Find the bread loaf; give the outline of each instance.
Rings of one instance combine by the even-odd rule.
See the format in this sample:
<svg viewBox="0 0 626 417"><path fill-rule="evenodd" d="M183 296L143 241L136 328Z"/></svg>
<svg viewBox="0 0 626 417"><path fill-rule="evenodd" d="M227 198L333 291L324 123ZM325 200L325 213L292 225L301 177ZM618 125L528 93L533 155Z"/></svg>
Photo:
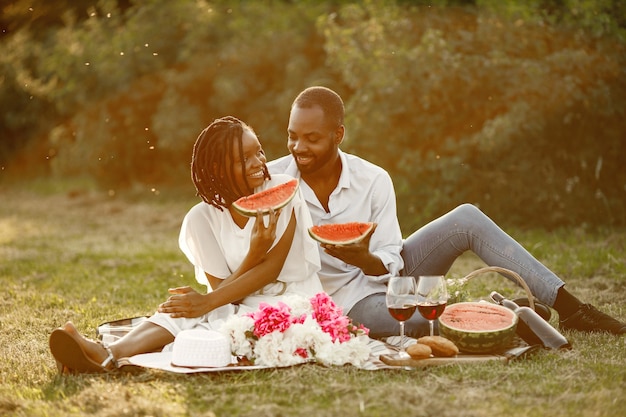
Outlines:
<svg viewBox="0 0 626 417"><path fill-rule="evenodd" d="M459 351L458 347L451 341L441 336L425 336L418 339L418 344L429 346L434 356L443 357L451 357L457 355Z"/></svg>

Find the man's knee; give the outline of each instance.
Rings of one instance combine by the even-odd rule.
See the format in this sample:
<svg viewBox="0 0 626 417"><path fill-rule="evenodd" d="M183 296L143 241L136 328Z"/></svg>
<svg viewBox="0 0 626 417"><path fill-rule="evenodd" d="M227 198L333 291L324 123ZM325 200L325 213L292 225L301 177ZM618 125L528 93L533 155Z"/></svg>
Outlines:
<svg viewBox="0 0 626 417"><path fill-rule="evenodd" d="M478 214L482 214L482 212L479 208L472 204L468 203L464 203L456 207L452 212L459 215L466 216L472 216Z"/></svg>

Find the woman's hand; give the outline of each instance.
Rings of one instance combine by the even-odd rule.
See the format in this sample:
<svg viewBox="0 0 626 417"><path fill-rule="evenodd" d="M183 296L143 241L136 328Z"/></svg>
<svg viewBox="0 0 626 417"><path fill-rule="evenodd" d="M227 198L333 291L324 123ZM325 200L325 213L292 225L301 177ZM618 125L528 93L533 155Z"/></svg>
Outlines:
<svg viewBox="0 0 626 417"><path fill-rule="evenodd" d="M250 252L256 256L261 257L265 256L272 246L276 238L276 227L278 218L280 215L280 210L276 211L270 208L269 217L269 221L267 227L265 226L262 212L257 212L254 226L251 235Z"/></svg>
<svg viewBox="0 0 626 417"><path fill-rule="evenodd" d="M178 318L182 317L189 318L199 317L209 312L211 309L207 302L207 295L203 295L188 286L184 286L185 287L172 288L167 291L172 295L165 302L159 305L158 312L170 314L172 318Z"/></svg>

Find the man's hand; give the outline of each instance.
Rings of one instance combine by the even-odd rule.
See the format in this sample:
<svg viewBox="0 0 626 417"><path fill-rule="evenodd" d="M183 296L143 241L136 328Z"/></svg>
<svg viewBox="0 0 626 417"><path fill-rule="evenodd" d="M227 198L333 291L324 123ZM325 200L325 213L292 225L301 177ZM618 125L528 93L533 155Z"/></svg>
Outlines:
<svg viewBox="0 0 626 417"><path fill-rule="evenodd" d="M369 244L372 236L378 224L374 224L374 226L368 234L360 241L356 243L347 245L338 245L320 244L326 253L341 260L346 263L360 268L367 275L371 275L376 276L388 273L386 268L380 259L369 251Z"/></svg>
<svg viewBox="0 0 626 417"><path fill-rule="evenodd" d="M206 301L206 295L202 295L187 285L183 287L173 288L167 290L171 295L165 303L159 304L158 311L162 313L166 313L170 314L172 318L178 318L183 317L190 318L199 317L210 311Z"/></svg>

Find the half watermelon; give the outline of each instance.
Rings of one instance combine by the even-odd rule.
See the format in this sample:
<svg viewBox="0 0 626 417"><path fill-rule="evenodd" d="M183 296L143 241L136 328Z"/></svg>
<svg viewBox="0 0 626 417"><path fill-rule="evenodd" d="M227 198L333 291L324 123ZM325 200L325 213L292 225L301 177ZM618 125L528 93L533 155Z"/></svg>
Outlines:
<svg viewBox="0 0 626 417"><path fill-rule="evenodd" d="M450 340L462 351L469 353L477 353L481 354L497 352L507 347L515 335L518 320L518 316L513 311L499 305L483 302L463 302L452 304L447 306L444 312L438 319L440 335Z"/></svg>
<svg viewBox="0 0 626 417"><path fill-rule="evenodd" d="M257 210L264 214L268 214L270 209L279 210L288 204L293 198L297 191L299 183L297 179L293 179L285 183L280 184L251 195L242 197L233 203L233 207L242 215L251 217L256 216Z"/></svg>
<svg viewBox="0 0 626 417"><path fill-rule="evenodd" d="M374 226L374 223L370 222L351 222L347 223L328 224L313 226L308 229L311 237L320 243L334 245L344 245L353 244L358 242L368 235Z"/></svg>

